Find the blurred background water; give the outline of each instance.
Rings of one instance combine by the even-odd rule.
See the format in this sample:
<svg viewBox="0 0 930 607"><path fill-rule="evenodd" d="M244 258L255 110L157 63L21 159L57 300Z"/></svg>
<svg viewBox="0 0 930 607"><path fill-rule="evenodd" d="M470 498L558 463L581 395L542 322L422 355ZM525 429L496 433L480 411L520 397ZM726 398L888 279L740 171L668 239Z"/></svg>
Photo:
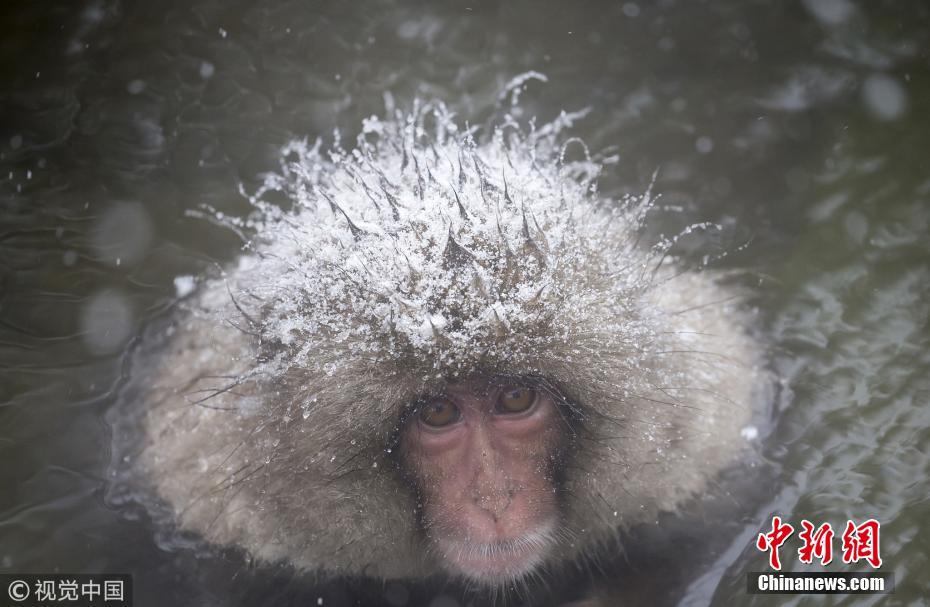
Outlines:
<svg viewBox="0 0 930 607"><path fill-rule="evenodd" d="M498 113L498 94L512 77L532 69L546 74L548 83L530 81L519 102L524 118L552 119L562 110L591 109L575 130L593 149L609 149L619 157L601 186L606 193L643 192L658 168L655 192L680 212L663 215L655 229L670 233L694 221L716 221L725 229L700 240L701 251L728 254L715 265L749 276L780 389L758 446L767 470L729 536L660 598L665 604L930 604L930 210L930 6L924 0L512 2L343 2L198 0L7 2L0 6L0 572L132 572L138 605L273 604L274 593L290 576L257 584L238 574L235 554L202 554L179 539L161 538L143 513L111 508L104 499L111 441L105 419L125 378L124 351L136 334L195 284L194 278L234 258L242 241L212 219L215 211L240 217L250 210L238 190L275 165L277 149L294 136L330 137L335 127L352 138L364 117L383 112L386 94L403 106L416 97L444 99L462 118L480 122ZM764 570L766 556L754 548L755 535L774 515L834 524L874 517L882 523L883 570L895 572L898 592L890 596L769 597L746 594L746 572ZM383 591L388 604L414 604L406 588L394 585ZM329 604L339 604L339 587L322 590ZM806 570L787 552L788 569Z"/></svg>

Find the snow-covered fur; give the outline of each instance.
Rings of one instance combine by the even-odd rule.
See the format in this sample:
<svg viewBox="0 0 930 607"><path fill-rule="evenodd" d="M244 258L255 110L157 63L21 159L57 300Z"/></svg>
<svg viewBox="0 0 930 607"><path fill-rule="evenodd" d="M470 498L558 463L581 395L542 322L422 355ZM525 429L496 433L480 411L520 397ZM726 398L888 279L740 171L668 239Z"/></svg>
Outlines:
<svg viewBox="0 0 930 607"><path fill-rule="evenodd" d="M242 546L261 561L285 560L307 570L386 577L422 576L434 572L434 560L418 531L415 500L397 468L397 423L410 403L450 382L485 373L534 377L556 387L578 421L563 480L560 546L549 562L579 557L614 537L620 527L651 520L707 487L708 479L741 453L740 428L747 422L758 354L733 295L706 271L682 271L669 256L670 240L650 247L639 242L643 221L652 208L650 196L617 200L600 198L594 184L603 166L564 133L574 117L565 114L546 127L519 126L510 118L486 136L461 127L439 103L385 120L367 119L353 150L294 141L283 150L281 167L251 199L257 212L239 226L251 239L236 266L205 282L167 330L150 336L134 372L144 437L120 465L149 482L182 529L195 532L213 544ZM566 161L566 146L583 161Z"/></svg>

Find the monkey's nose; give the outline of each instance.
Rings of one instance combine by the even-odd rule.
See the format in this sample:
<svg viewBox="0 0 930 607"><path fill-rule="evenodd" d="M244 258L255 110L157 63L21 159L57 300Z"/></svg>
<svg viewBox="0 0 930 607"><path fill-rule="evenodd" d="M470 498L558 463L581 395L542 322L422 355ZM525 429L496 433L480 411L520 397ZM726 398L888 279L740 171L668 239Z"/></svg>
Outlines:
<svg viewBox="0 0 930 607"><path fill-rule="evenodd" d="M513 489L498 489L489 491L477 491L473 497L473 501L478 508L486 512L497 523L511 505L513 501L514 493Z"/></svg>

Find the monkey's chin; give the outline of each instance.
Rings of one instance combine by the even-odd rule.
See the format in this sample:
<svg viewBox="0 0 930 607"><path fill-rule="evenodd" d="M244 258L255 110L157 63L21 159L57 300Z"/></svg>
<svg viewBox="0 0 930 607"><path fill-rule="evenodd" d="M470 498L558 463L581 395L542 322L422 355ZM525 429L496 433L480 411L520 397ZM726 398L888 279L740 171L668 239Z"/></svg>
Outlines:
<svg viewBox="0 0 930 607"><path fill-rule="evenodd" d="M444 538L435 543L443 558L445 568L451 573L461 576L469 581L493 587L511 583L530 574L542 564L555 544L554 522L548 522L536 530L514 538L485 542Z"/></svg>

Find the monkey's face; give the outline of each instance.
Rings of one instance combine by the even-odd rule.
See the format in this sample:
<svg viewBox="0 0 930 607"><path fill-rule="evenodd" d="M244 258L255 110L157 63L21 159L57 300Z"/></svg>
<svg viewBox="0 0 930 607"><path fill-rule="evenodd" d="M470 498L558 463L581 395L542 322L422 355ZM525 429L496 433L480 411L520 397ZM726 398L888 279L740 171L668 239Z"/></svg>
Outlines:
<svg viewBox="0 0 930 607"><path fill-rule="evenodd" d="M553 478L563 431L555 401L546 391L521 383L486 383L470 382L449 386L442 395L421 401L402 431L401 442L404 463L420 496L422 525L431 549L437 553L445 570L491 586L518 579L534 570L553 548L558 514L556 486Z"/></svg>

